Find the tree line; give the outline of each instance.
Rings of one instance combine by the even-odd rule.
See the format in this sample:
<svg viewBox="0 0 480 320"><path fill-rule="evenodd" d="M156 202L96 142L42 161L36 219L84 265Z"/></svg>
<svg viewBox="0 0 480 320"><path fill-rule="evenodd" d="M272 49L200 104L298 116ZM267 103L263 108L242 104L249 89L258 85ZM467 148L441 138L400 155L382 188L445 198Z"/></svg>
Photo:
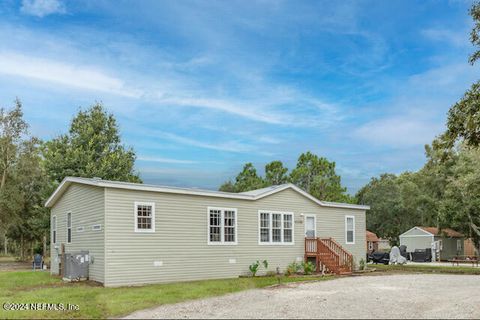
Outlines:
<svg viewBox="0 0 480 320"><path fill-rule="evenodd" d="M0 231L3 236L2 247L4 254L13 253L23 259L35 252L46 252L50 231L49 211L44 207L44 202L66 176L91 177L99 177L104 179L137 182L141 182L138 173L134 172L135 152L121 144L117 123L113 115L106 112L103 106L98 103L86 110L82 110L72 119L68 133L59 136L49 141L43 141L29 133L29 126L23 118L22 103L17 99L12 109L0 108Z"/></svg>
<svg viewBox="0 0 480 320"><path fill-rule="evenodd" d="M336 173L335 168L336 164L323 157L320 157L310 152L300 154L296 166L290 173L280 160L273 161L265 165L265 173L264 177L260 176L252 163L247 163L243 166L243 170L235 177L234 181L229 180L220 186L219 190L227 192L243 192L286 183L293 183L317 198L325 201L348 202L355 202L355 199L346 193L346 188L341 185L341 177Z"/></svg>
<svg viewBox="0 0 480 320"><path fill-rule="evenodd" d="M473 239L477 249L480 243L480 81L477 81L469 88L461 99L449 109L445 132L425 147L426 162L422 169L417 172L406 172L399 175L385 174L373 179L356 194L357 202L372 205L367 215L367 227L381 236L397 242L400 234L416 225L446 227L452 228ZM475 24L470 34L470 41L477 48L469 58L469 63L473 65L480 59L480 3L475 1L469 12Z"/></svg>

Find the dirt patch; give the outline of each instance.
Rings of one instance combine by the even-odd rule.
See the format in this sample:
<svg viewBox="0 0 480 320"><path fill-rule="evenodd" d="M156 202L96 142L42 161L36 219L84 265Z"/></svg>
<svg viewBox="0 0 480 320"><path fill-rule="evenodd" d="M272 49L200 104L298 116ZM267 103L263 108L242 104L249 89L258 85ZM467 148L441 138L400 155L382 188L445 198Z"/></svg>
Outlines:
<svg viewBox="0 0 480 320"><path fill-rule="evenodd" d="M0 272L7 271L14 271L31 270L32 268L32 264L27 262L6 261L5 261L0 261Z"/></svg>

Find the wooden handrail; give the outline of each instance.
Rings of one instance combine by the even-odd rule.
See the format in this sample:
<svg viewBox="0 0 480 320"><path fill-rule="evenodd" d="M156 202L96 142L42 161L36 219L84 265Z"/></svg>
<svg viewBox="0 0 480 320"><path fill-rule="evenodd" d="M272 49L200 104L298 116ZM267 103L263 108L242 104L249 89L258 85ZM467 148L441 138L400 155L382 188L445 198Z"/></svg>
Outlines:
<svg viewBox="0 0 480 320"><path fill-rule="evenodd" d="M353 269L353 256L347 251L337 242L331 238L305 238L305 258L313 256L317 258L317 270L318 272L321 264L334 273L338 274L343 271L351 272Z"/></svg>
<svg viewBox="0 0 480 320"><path fill-rule="evenodd" d="M325 239L320 239L320 241L325 243L332 251L333 252L339 256L339 265L342 266L347 267L351 272L353 269L353 256L347 251L336 241L332 238L323 238Z"/></svg>

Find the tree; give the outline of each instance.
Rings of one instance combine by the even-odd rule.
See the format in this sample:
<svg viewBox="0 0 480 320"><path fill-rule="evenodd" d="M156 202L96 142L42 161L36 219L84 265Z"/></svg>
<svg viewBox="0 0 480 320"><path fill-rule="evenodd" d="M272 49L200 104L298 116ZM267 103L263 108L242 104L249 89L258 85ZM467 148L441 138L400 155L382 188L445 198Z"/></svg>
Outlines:
<svg viewBox="0 0 480 320"><path fill-rule="evenodd" d="M28 124L23 120L22 103L17 99L14 108L10 111L0 109L0 141L2 182L0 186L0 225L5 237L5 252L7 248L7 234L11 238L20 240L20 257L24 257L26 241L31 241L34 237L45 233L48 228L47 210L42 206L45 198L45 190L48 185L45 173L41 165L41 159L39 151L40 140L28 136Z"/></svg>
<svg viewBox="0 0 480 320"><path fill-rule="evenodd" d="M480 3L476 1L477 2L474 2L469 12L474 22L474 26L470 34L470 39L471 43L475 46L480 47ZM477 49L469 58L469 62L473 65L479 58L480 60L480 49Z"/></svg>
<svg viewBox="0 0 480 320"><path fill-rule="evenodd" d="M220 186L219 191L226 192L236 192L235 189L235 184L230 180L228 180Z"/></svg>
<svg viewBox="0 0 480 320"><path fill-rule="evenodd" d="M267 186L284 184L288 181L288 177L287 172L288 172L288 168L284 167L282 162L280 161L273 161L265 165L265 183Z"/></svg>
<svg viewBox="0 0 480 320"><path fill-rule="evenodd" d="M448 183L445 188L444 196L440 202L439 219L442 226L453 228L472 238L477 248L480 246L480 182L480 150L477 148L471 148L466 146L462 146L456 162L451 169L452 172L448 179Z"/></svg>
<svg viewBox="0 0 480 320"><path fill-rule="evenodd" d="M11 220L8 233L10 238L16 239L20 239L20 257L24 260L27 241L31 244L43 241L43 252L46 254L47 237L49 233L49 215L48 211L43 205L44 201L49 196L50 184L41 163L40 148L41 141L35 138L32 138L22 143L16 168L13 179L18 208L15 218Z"/></svg>
<svg viewBox="0 0 480 320"><path fill-rule="evenodd" d="M341 186L341 177L335 173L335 162L329 162L326 158L320 157L309 152L300 155L298 159L296 168L290 173L290 181L320 200L331 201L350 201L349 197L345 193L347 189Z"/></svg>
<svg viewBox="0 0 480 320"><path fill-rule="evenodd" d="M480 146L480 82L475 82L465 94L462 99L453 106L451 108L448 113L447 128L448 126L447 135L451 145L457 140L461 138L469 145L474 146Z"/></svg>
<svg viewBox="0 0 480 320"><path fill-rule="evenodd" d="M282 184L290 181L320 200L346 202L356 202L354 198L345 193L347 189L341 186L341 179L335 172L335 163L308 152L300 155L297 163L297 167L288 175L288 170L281 161L273 161L265 165L265 179L258 175L256 170L252 163L245 164L242 171L237 176L234 183L232 181L228 181L221 185L218 190L228 192L243 192L270 186Z"/></svg>
<svg viewBox="0 0 480 320"><path fill-rule="evenodd" d="M12 110L8 112L3 108L0 109L0 159L1 157L0 166L1 177L0 186L0 193L5 186L9 173L10 168L13 166L17 158L17 149L23 135L27 133L28 124L23 119L22 105L19 99L15 99L15 106Z"/></svg>
<svg viewBox="0 0 480 320"><path fill-rule="evenodd" d="M258 175L256 170L252 163L246 163L244 166L242 171L236 176L234 188L235 192L243 192L258 189L264 187L264 182L262 178Z"/></svg>
<svg viewBox="0 0 480 320"><path fill-rule="evenodd" d="M72 120L68 134L62 135L44 144L43 155L45 159L45 167L51 179L57 184L67 176L90 177L98 177L109 180L117 180L133 182L142 182L138 175L134 172L135 152L130 148L126 148L121 144L118 127L114 116L106 112L102 104L96 103L89 109L85 111L80 110L78 114Z"/></svg>
<svg viewBox="0 0 480 320"><path fill-rule="evenodd" d="M388 239L392 242L396 241L399 234L407 230L404 221L400 215L402 204L400 190L397 182L398 178L392 174L383 174L378 178L372 178L368 184L360 189L356 196L359 203L369 205L370 209L367 213L367 229L372 231L381 237Z"/></svg>
<svg viewBox="0 0 480 320"><path fill-rule="evenodd" d="M461 100L454 105L449 111L448 116L447 129L447 135L450 146L454 144L456 140L462 139L470 146L480 146L480 81L476 81L464 95ZM470 42L478 48L469 58L469 62L473 65L480 57L480 2L476 1L473 4L469 12L474 22L474 26L470 34Z"/></svg>

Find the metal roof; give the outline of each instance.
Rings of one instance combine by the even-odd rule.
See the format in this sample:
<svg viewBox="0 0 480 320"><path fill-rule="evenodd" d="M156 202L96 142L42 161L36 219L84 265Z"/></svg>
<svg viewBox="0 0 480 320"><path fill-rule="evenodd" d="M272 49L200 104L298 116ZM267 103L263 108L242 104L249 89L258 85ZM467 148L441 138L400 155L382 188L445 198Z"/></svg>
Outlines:
<svg viewBox="0 0 480 320"><path fill-rule="evenodd" d="M352 209L367 210L371 208L368 206L343 203L338 203L321 201L306 192L293 184L289 183L250 191L241 193L235 193L225 192L203 189L174 187L115 181L105 180L94 178L66 177L57 188L45 203L45 207L52 207L63 194L70 185L75 183L80 184L106 188L114 188L130 190L158 192L165 193L185 194L188 195L214 197L247 200L254 201L286 189L292 189L297 192L313 201L321 206L328 207L348 208Z"/></svg>

